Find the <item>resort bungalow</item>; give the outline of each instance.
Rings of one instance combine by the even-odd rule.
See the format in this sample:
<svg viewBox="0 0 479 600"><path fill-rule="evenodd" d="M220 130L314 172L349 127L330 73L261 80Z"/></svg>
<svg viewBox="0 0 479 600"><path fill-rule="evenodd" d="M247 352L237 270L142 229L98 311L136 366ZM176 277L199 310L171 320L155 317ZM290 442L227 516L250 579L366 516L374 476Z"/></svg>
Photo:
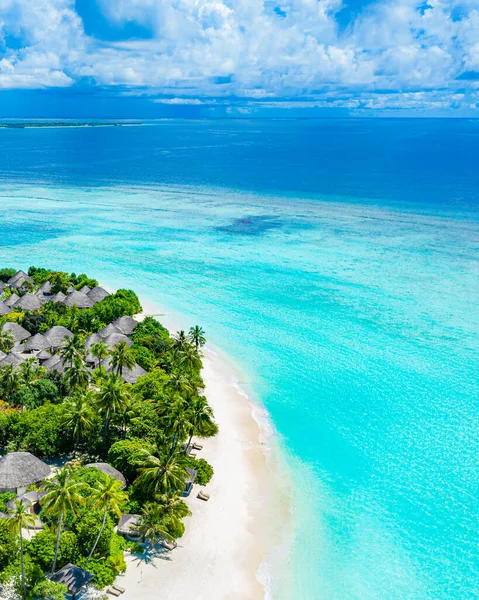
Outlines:
<svg viewBox="0 0 479 600"><path fill-rule="evenodd" d="M185 488L182 494L183 497L187 497L190 494L197 475L197 471L193 469L188 468L184 469L187 471L188 475L186 480L185 481Z"/></svg>
<svg viewBox="0 0 479 600"><path fill-rule="evenodd" d="M24 353L30 353L32 354L48 348L50 347L50 343L47 337L39 333L38 333L28 339L23 345L22 349Z"/></svg>
<svg viewBox="0 0 479 600"><path fill-rule="evenodd" d="M44 333L44 336L49 340L48 348L55 349L59 348L64 344L65 338L69 338L73 337L73 333L64 326L53 326Z"/></svg>
<svg viewBox="0 0 479 600"><path fill-rule="evenodd" d="M0 300L0 316L2 316L10 313L11 312L11 308L2 300Z"/></svg>
<svg viewBox="0 0 479 600"><path fill-rule="evenodd" d="M64 304L69 307L75 306L81 309L86 308L91 308L95 303L85 294L79 291L73 290L63 301Z"/></svg>
<svg viewBox="0 0 479 600"><path fill-rule="evenodd" d="M111 324L121 331L125 336L130 336L133 332L138 323L136 320L129 316L123 316L116 320Z"/></svg>
<svg viewBox="0 0 479 600"><path fill-rule="evenodd" d="M17 300L13 306L16 308L20 308L23 312L40 310L42 304L38 296L32 293L26 293Z"/></svg>
<svg viewBox="0 0 479 600"><path fill-rule="evenodd" d="M65 585L67 588L67 592L66 597L72 600L77 600L78 595L89 582L94 578L93 574L73 564L69 563L51 576L50 579L55 582Z"/></svg>
<svg viewBox="0 0 479 600"><path fill-rule="evenodd" d="M49 476L51 471L49 466L28 452L13 452L7 454L0 458L0 493L12 492L19 496L24 495L28 487L33 484L42 482Z"/></svg>
<svg viewBox="0 0 479 600"><path fill-rule="evenodd" d="M21 270L13 276L8 280L8 284L12 287L19 289L24 289L32 286L34 282L32 278L28 276L28 274Z"/></svg>
<svg viewBox="0 0 479 600"><path fill-rule="evenodd" d="M14 342L18 344L27 339L31 337L31 334L17 323L12 322L8 322L3 324L2 331L3 331L12 335Z"/></svg>
<svg viewBox="0 0 479 600"><path fill-rule="evenodd" d="M97 286L90 290L87 294L87 295L93 302L95 305L98 301L99 302L110 295L106 290L99 286Z"/></svg>
<svg viewBox="0 0 479 600"><path fill-rule="evenodd" d="M11 307L18 301L20 297L15 293L14 293L4 300L4 301L7 306Z"/></svg>
<svg viewBox="0 0 479 600"><path fill-rule="evenodd" d="M117 532L124 537L129 540L138 542L142 539L142 535L140 527L140 515L134 514L123 514L120 519L117 528Z"/></svg>
<svg viewBox="0 0 479 600"><path fill-rule="evenodd" d="M122 489L126 488L127 483L125 478L123 474L119 471L107 463L101 462L96 463L90 463L85 465L84 468L95 468L99 470L103 473L116 480L120 481L122 485Z"/></svg>

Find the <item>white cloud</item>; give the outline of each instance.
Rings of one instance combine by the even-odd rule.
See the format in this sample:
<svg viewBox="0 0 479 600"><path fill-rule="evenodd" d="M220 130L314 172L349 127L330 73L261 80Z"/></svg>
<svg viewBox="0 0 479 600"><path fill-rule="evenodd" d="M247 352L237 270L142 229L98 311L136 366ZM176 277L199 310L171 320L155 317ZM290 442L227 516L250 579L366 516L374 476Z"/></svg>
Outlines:
<svg viewBox="0 0 479 600"><path fill-rule="evenodd" d="M273 3L260 0L140 0L97 0L106 18L117 27L133 22L152 31L151 39L110 42L88 37L71 0L0 0L0 40L7 40L0 52L0 87L32 87L67 86L85 76L102 86L121 86L137 90L146 89L166 97L154 100L166 104L210 104L209 97L254 99L266 105L285 97L301 102L350 107L362 102L364 106L409 106L421 104L435 106L441 103L474 105L474 82L455 80L464 70L479 71L479 12L476 0L430 0L426 6L422 0L383 0L368 5L345 30L340 30L336 16L342 5L340 0L283 0L278 3L284 16L276 15ZM21 46L8 47L9 35L21 39ZM461 88L466 88L465 94L453 95ZM448 90L431 96L434 89Z"/></svg>

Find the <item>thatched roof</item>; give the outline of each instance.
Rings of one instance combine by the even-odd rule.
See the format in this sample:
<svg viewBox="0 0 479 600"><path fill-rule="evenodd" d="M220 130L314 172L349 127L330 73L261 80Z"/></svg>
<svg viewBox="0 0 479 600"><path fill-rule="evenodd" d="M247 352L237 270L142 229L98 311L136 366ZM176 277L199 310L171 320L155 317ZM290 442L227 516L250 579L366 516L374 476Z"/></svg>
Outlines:
<svg viewBox="0 0 479 600"><path fill-rule="evenodd" d="M75 290L68 295L63 301L65 305L70 307L72 306L76 306L79 308L89 308L93 306L94 302L85 294L79 291Z"/></svg>
<svg viewBox="0 0 479 600"><path fill-rule="evenodd" d="M21 297L14 305L15 308L20 308L25 311L38 310L41 308L41 303L39 297L31 293L27 293Z"/></svg>
<svg viewBox="0 0 479 600"><path fill-rule="evenodd" d="M85 348L88 349L94 344L102 340L101 336L97 333L93 333L86 338L85 344Z"/></svg>
<svg viewBox="0 0 479 600"><path fill-rule="evenodd" d="M7 354L0 350L0 361L7 356Z"/></svg>
<svg viewBox="0 0 479 600"><path fill-rule="evenodd" d="M87 584L94 578L95 575L73 564L69 563L53 574L50 578L53 581L65 585L70 595L75 595Z"/></svg>
<svg viewBox="0 0 479 600"><path fill-rule="evenodd" d="M44 294L50 294L51 292L52 287L50 281L45 281L45 282L41 284L38 291L42 292Z"/></svg>
<svg viewBox="0 0 479 600"><path fill-rule="evenodd" d="M89 467L95 468L99 470L103 473L121 482L122 484L122 489L124 489L127 483L125 478L122 473L107 463L100 462L98 463L91 463L87 464L84 468L91 468Z"/></svg>
<svg viewBox="0 0 479 600"><path fill-rule="evenodd" d="M99 286L96 286L90 291L87 294L91 300L95 303L99 302L110 295L106 290Z"/></svg>
<svg viewBox="0 0 479 600"><path fill-rule="evenodd" d="M14 285L14 283L20 279L24 279L26 278L30 279L27 273L26 273L22 270L20 270L8 280L8 284L10 285Z"/></svg>
<svg viewBox="0 0 479 600"><path fill-rule="evenodd" d="M185 481L185 485L193 484L195 481L197 474L197 470L196 470L189 468L184 469L187 471L188 475L188 476Z"/></svg>
<svg viewBox="0 0 479 600"><path fill-rule="evenodd" d="M57 355L53 355L45 361L42 365L42 367L43 367L50 370L54 370L58 371L62 373L64 372L64 368L61 360L59 356Z"/></svg>
<svg viewBox="0 0 479 600"><path fill-rule="evenodd" d="M49 346L54 348L58 348L62 346L64 342L66 337L70 338L73 337L73 333L64 326L54 326L45 332L44 336L49 340Z"/></svg>
<svg viewBox="0 0 479 600"><path fill-rule="evenodd" d="M7 305L5 304L3 300L0 300L0 316L3 315L7 314L11 312L11 308Z"/></svg>
<svg viewBox="0 0 479 600"><path fill-rule="evenodd" d="M105 344L112 347L117 345L122 342L126 342L128 345L132 345L133 341L122 333L112 333L109 335L103 340Z"/></svg>
<svg viewBox="0 0 479 600"><path fill-rule="evenodd" d="M13 452L5 455L0 459L0 488L7 489L14 489L31 485L31 484L40 482L46 479L50 473L50 467L39 459L28 452Z"/></svg>
<svg viewBox="0 0 479 600"><path fill-rule="evenodd" d="M7 284L1 281L0 282L0 293L2 293L5 289L7 286Z"/></svg>
<svg viewBox="0 0 479 600"><path fill-rule="evenodd" d="M22 341L31 337L31 334L17 323L11 322L7 322L2 326L2 331L10 333L13 337L15 342L18 343Z"/></svg>
<svg viewBox="0 0 479 600"><path fill-rule="evenodd" d="M34 336L27 340L23 346L24 351L30 352L37 350L42 350L50 347L50 343L47 337L37 332Z"/></svg>
<svg viewBox="0 0 479 600"><path fill-rule="evenodd" d="M19 366L21 364L25 362L24 358L18 354L14 352L10 352L10 353L0 360L0 366L6 366L10 364L12 364L15 368Z"/></svg>
<svg viewBox="0 0 479 600"><path fill-rule="evenodd" d="M134 329L138 324L136 320L129 316L123 316L118 319L111 324L115 326L123 333L128 336L132 334Z"/></svg>
<svg viewBox="0 0 479 600"><path fill-rule="evenodd" d="M67 292L68 294L72 293L76 291L74 287L70 285L69 287L68 285Z"/></svg>
<svg viewBox="0 0 479 600"><path fill-rule="evenodd" d="M51 299L54 303L62 302L65 300L66 296L63 292L59 291L61 292L57 292Z"/></svg>
<svg viewBox="0 0 479 600"><path fill-rule="evenodd" d="M135 363L132 369L123 369L122 378L127 383L133 384L137 382L139 378L148 372L139 365Z"/></svg>
<svg viewBox="0 0 479 600"><path fill-rule="evenodd" d="M88 294L91 290L92 289L85 285L82 287L81 287L79 291L85 294Z"/></svg>
<svg viewBox="0 0 479 600"><path fill-rule="evenodd" d="M99 335L103 338L107 337L111 334L116 333L123 334L123 333L120 328L111 323L110 323L101 330L99 331Z"/></svg>
<svg viewBox="0 0 479 600"><path fill-rule="evenodd" d="M120 518L117 528L117 532L124 535L130 535L135 536L139 535L139 530L141 523L141 519L140 515L134 514L123 514Z"/></svg>
<svg viewBox="0 0 479 600"><path fill-rule="evenodd" d="M50 300L49 296L48 299L42 292L38 290L34 294L39 300L41 304L44 304Z"/></svg>
<svg viewBox="0 0 479 600"><path fill-rule="evenodd" d="M4 300L4 302L6 305L11 307L12 306L17 302L20 297L15 293L12 293L8 298Z"/></svg>
<svg viewBox="0 0 479 600"><path fill-rule="evenodd" d="M36 355L36 358L42 361L45 361L49 359L52 355L47 350L43 349Z"/></svg>

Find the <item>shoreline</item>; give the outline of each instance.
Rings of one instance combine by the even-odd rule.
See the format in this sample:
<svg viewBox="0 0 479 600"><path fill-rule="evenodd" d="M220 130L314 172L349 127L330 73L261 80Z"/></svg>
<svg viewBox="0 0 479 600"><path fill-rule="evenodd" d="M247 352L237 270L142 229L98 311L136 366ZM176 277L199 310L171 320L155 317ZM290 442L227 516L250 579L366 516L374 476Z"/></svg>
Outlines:
<svg viewBox="0 0 479 600"><path fill-rule="evenodd" d="M219 349L209 344L204 347L202 375L205 383L205 394L214 412L220 433L213 438L199 440L204 448L197 454L212 464L215 472L211 482L204 488L212 495L207 503L196 498L200 486L196 485L186 500L193 514L185 520L186 532L172 552L144 560L135 555L126 555L127 572L118 579L127 590L123 596L126 600L154 598L160 585L165 599L181 597L214 600L239 599L260 600L272 597L272 588L282 571L273 568L276 563L284 563L292 531L290 482L266 412L259 404L255 404L238 383L242 379L235 367ZM153 301L142 296L143 316L149 315L156 316L171 332L181 328L181 324Z"/></svg>

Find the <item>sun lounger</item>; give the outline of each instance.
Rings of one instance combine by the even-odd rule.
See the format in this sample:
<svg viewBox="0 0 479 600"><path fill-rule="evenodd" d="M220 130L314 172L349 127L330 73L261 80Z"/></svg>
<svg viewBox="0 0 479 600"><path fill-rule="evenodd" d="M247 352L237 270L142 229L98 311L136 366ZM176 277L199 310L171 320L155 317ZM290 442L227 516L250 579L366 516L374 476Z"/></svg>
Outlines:
<svg viewBox="0 0 479 600"><path fill-rule="evenodd" d="M202 490L200 490L197 496L197 498L202 499L200 500L208 501L210 497L210 495Z"/></svg>
<svg viewBox="0 0 479 600"><path fill-rule="evenodd" d="M107 594L108 594L112 595L116 597L120 596L121 592L120 592L112 587L111 587L106 590Z"/></svg>
<svg viewBox="0 0 479 600"><path fill-rule="evenodd" d="M194 442L192 446L194 450L201 451L203 447L202 445L195 443Z"/></svg>
<svg viewBox="0 0 479 600"><path fill-rule="evenodd" d="M125 588L124 588L116 583L111 586L121 594L123 594L125 592Z"/></svg>
<svg viewBox="0 0 479 600"><path fill-rule="evenodd" d="M197 455L197 453L195 452L190 451L189 456L190 457L196 457Z"/></svg>
<svg viewBox="0 0 479 600"><path fill-rule="evenodd" d="M161 545L167 549L171 551L172 550L176 547L175 543L168 540L163 539L161 542Z"/></svg>

